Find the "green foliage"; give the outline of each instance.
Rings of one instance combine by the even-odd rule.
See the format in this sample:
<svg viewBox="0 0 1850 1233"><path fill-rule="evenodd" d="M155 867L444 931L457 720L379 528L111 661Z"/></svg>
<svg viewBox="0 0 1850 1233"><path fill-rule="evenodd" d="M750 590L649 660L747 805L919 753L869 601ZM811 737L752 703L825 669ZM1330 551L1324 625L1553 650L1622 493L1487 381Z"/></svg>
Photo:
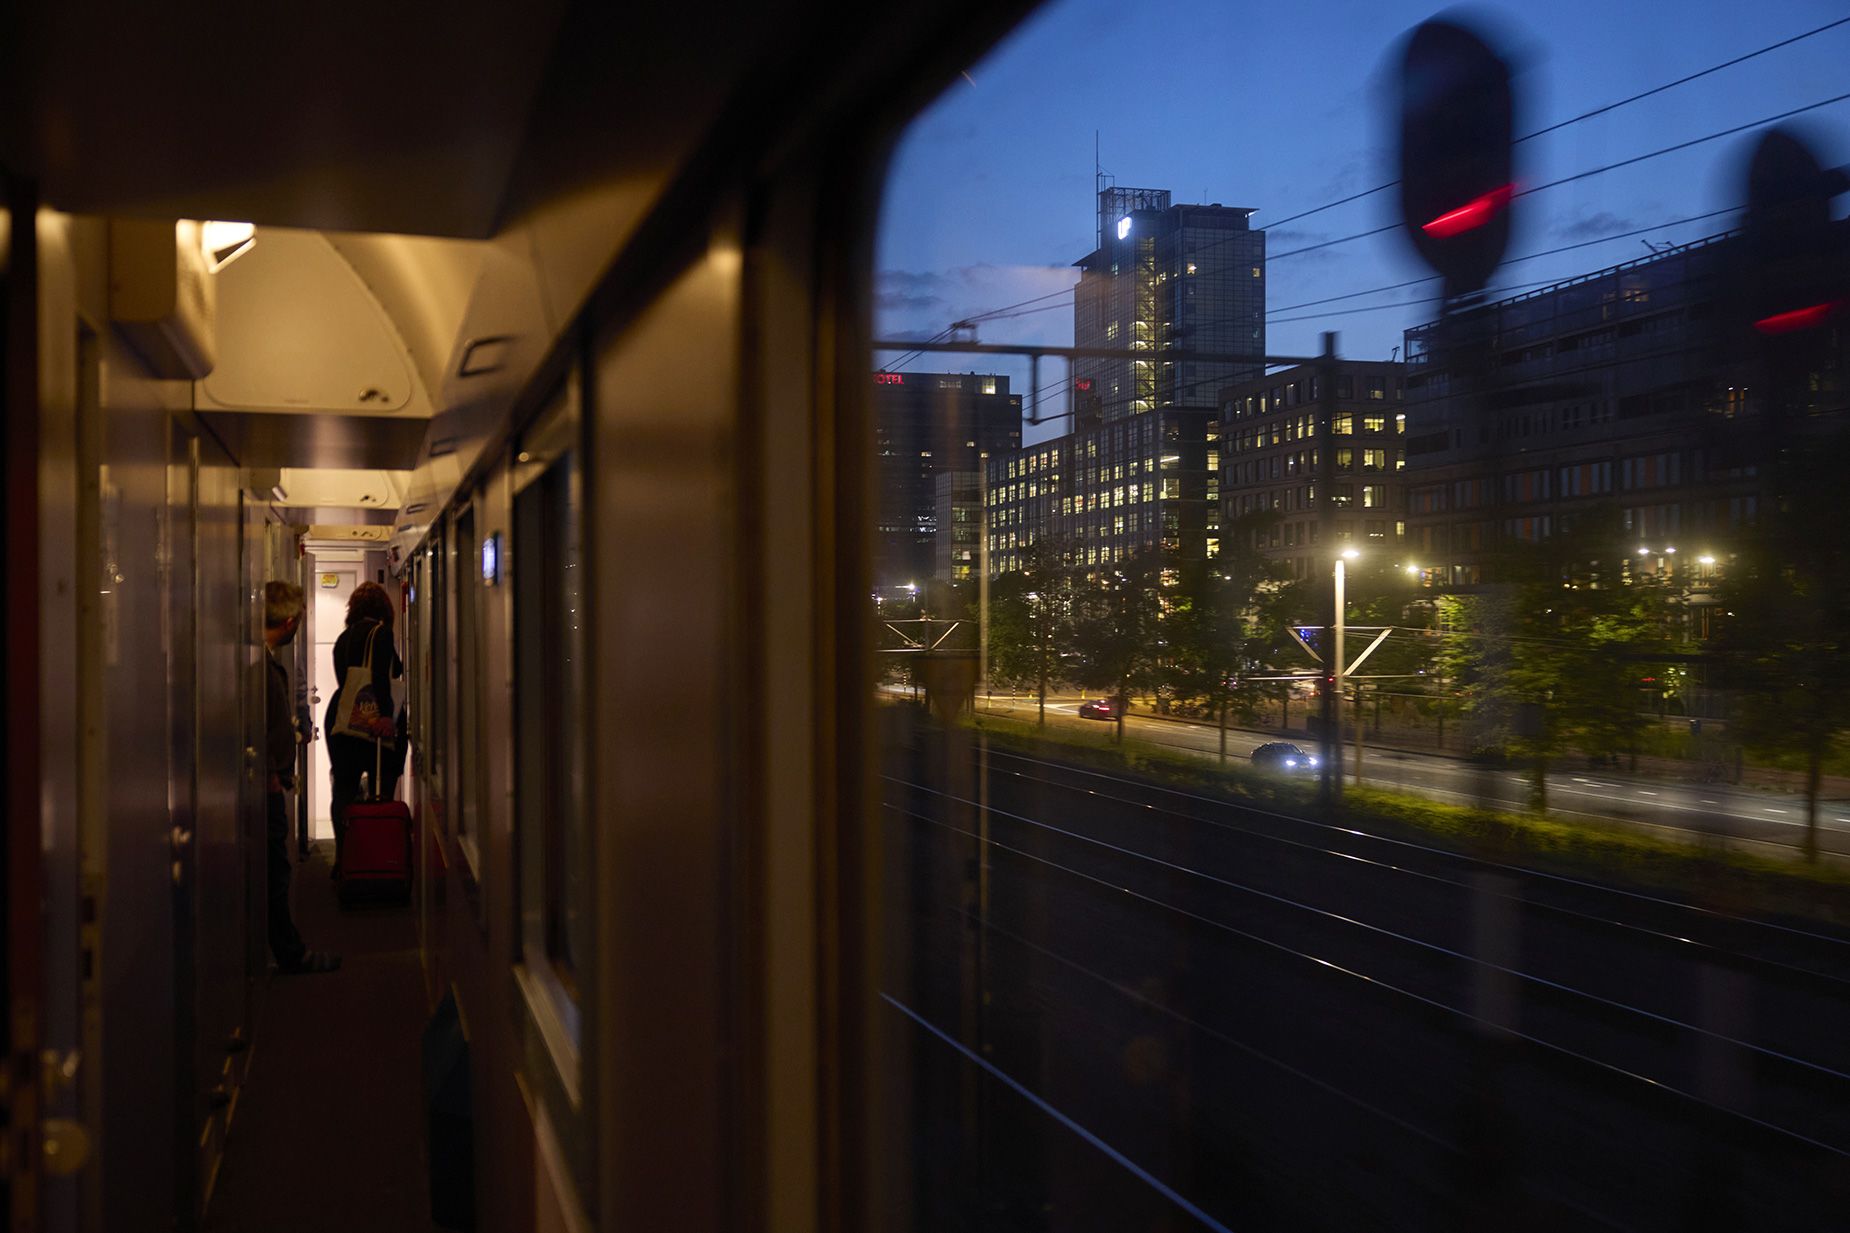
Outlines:
<svg viewBox="0 0 1850 1233"><path fill-rule="evenodd" d="M1640 723L1640 681L1665 679L1661 656L1671 651L1669 598L1665 588L1629 576L1629 563L1612 548L1619 540L1616 524L1609 513L1582 519L1573 531L1535 545L1514 544L1501 563L1498 582L1473 595L1441 597L1436 608L1442 639L1433 668L1455 691L1472 751L1520 757L1535 766L1538 805L1546 763L1572 750L1604 754L1633 747Z"/></svg>
<svg viewBox="0 0 1850 1233"><path fill-rule="evenodd" d="M1042 659L1034 627L1033 601L1029 597L1031 588L1021 571L1012 571L995 579L990 586L988 617L988 670L992 682L1011 689L1027 687L1038 680Z"/></svg>
<svg viewBox="0 0 1850 1233"><path fill-rule="evenodd" d="M1725 683L1735 688L1736 703L1729 730L1749 749L1770 756L1801 755L1807 774L1807 849L1815 856L1819 780L1837 737L1850 728L1850 657L1842 652L1850 621L1850 549L1836 529L1838 486L1850 457L1850 433L1840 429L1783 459L1774 479L1778 496L1737 558L1721 593L1724 613L1715 642Z"/></svg>
<svg viewBox="0 0 1850 1233"><path fill-rule="evenodd" d="M1031 687L1041 696L1062 678L1062 658L1072 643L1074 577L1062 545L1041 539L1021 551L1021 568L997 578L990 588L989 633L990 672L993 680L1011 687Z"/></svg>
<svg viewBox="0 0 1850 1233"><path fill-rule="evenodd" d="M1086 688L1108 691L1123 705L1136 690L1147 690L1159 684L1159 665L1163 662L1161 589L1163 560L1154 552L1146 552L1132 559L1101 569L1099 578L1075 584L1072 636L1073 677Z"/></svg>
<svg viewBox="0 0 1850 1233"><path fill-rule="evenodd" d="M1197 706L1210 717L1225 719L1230 713L1249 714L1256 709L1257 691L1245 678L1269 663L1270 639L1257 620L1256 601L1266 586L1277 579L1282 569L1255 550L1249 523L1237 520L1231 534L1224 538L1225 551L1216 559L1184 563L1174 570L1174 584L1165 597L1166 677L1176 699Z"/></svg>

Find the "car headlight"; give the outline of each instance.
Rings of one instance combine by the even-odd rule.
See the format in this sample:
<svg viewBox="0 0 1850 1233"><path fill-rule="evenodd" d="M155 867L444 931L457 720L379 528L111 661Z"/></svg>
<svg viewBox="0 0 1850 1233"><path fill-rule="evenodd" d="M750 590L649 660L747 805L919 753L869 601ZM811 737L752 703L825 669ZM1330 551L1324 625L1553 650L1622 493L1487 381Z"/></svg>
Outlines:
<svg viewBox="0 0 1850 1233"><path fill-rule="evenodd" d="M1286 759L1285 763L1287 767L1296 767L1298 763L1296 759Z"/></svg>

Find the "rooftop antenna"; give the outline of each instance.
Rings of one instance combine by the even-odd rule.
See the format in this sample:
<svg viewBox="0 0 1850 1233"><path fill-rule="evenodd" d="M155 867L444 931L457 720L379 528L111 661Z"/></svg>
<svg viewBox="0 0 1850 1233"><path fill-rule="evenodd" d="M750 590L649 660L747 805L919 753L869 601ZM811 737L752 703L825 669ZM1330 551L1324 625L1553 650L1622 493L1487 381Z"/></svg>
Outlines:
<svg viewBox="0 0 1850 1233"><path fill-rule="evenodd" d="M1400 345L1397 344L1393 346L1391 353L1390 362L1397 362L1400 349Z"/></svg>

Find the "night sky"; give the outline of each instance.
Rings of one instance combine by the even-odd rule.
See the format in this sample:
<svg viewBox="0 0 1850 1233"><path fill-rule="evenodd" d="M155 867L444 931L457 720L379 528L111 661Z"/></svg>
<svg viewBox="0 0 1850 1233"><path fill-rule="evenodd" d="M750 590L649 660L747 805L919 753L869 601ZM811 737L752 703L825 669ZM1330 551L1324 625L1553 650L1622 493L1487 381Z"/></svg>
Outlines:
<svg viewBox="0 0 1850 1233"><path fill-rule="evenodd" d="M877 329L884 337L929 338L955 320L1070 287L1078 275L1072 264L1094 247L1094 130L1102 166L1120 185L1172 189L1176 203L1211 202L1254 208L1273 255L1396 220L1393 190L1271 229L1270 222L1393 180L1387 74L1410 27L1442 10L1388 0L1314 5L1057 0L1040 11L919 116L896 150L878 238ZM1552 4L1458 10L1484 19L1517 64L1518 134L1527 133L1850 15L1842 0L1760 0L1756 3L1641 4L1627 0L1556 0ZM1518 184L1538 184L1850 92L1850 23L1656 96L1518 145ZM1437 282L1298 310L1289 306L1419 278L1427 273L1395 231L1268 264L1268 350L1275 354L1314 354L1322 330L1339 330L1342 354L1387 359L1406 327L1431 319ZM1750 131L1519 199L1510 257L1739 206ZM1505 266L1490 284L1514 292L1649 255L1643 242L1690 241L1728 228L1729 214ZM1070 296L1039 312L980 324L981 342L1072 342ZM1850 100L1795 118L1818 137L1827 162L1850 162ZM1025 391L1027 364L987 357L918 356L908 370L1005 371ZM1043 364L1044 388L1064 380L1064 365Z"/></svg>

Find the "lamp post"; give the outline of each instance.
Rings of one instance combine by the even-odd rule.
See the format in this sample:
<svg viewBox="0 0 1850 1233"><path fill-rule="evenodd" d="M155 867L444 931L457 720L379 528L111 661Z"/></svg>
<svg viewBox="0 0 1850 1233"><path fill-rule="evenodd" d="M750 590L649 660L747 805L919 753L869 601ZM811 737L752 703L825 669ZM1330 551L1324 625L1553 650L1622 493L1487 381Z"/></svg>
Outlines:
<svg viewBox="0 0 1850 1233"><path fill-rule="evenodd" d="M1330 628L1329 653L1325 660L1322 736L1323 749L1321 787L1325 803L1332 803L1340 797L1342 781L1342 743L1340 737L1340 704L1346 659L1344 643L1345 625L1345 562L1359 558L1358 549L1347 547L1334 557L1332 619Z"/></svg>

